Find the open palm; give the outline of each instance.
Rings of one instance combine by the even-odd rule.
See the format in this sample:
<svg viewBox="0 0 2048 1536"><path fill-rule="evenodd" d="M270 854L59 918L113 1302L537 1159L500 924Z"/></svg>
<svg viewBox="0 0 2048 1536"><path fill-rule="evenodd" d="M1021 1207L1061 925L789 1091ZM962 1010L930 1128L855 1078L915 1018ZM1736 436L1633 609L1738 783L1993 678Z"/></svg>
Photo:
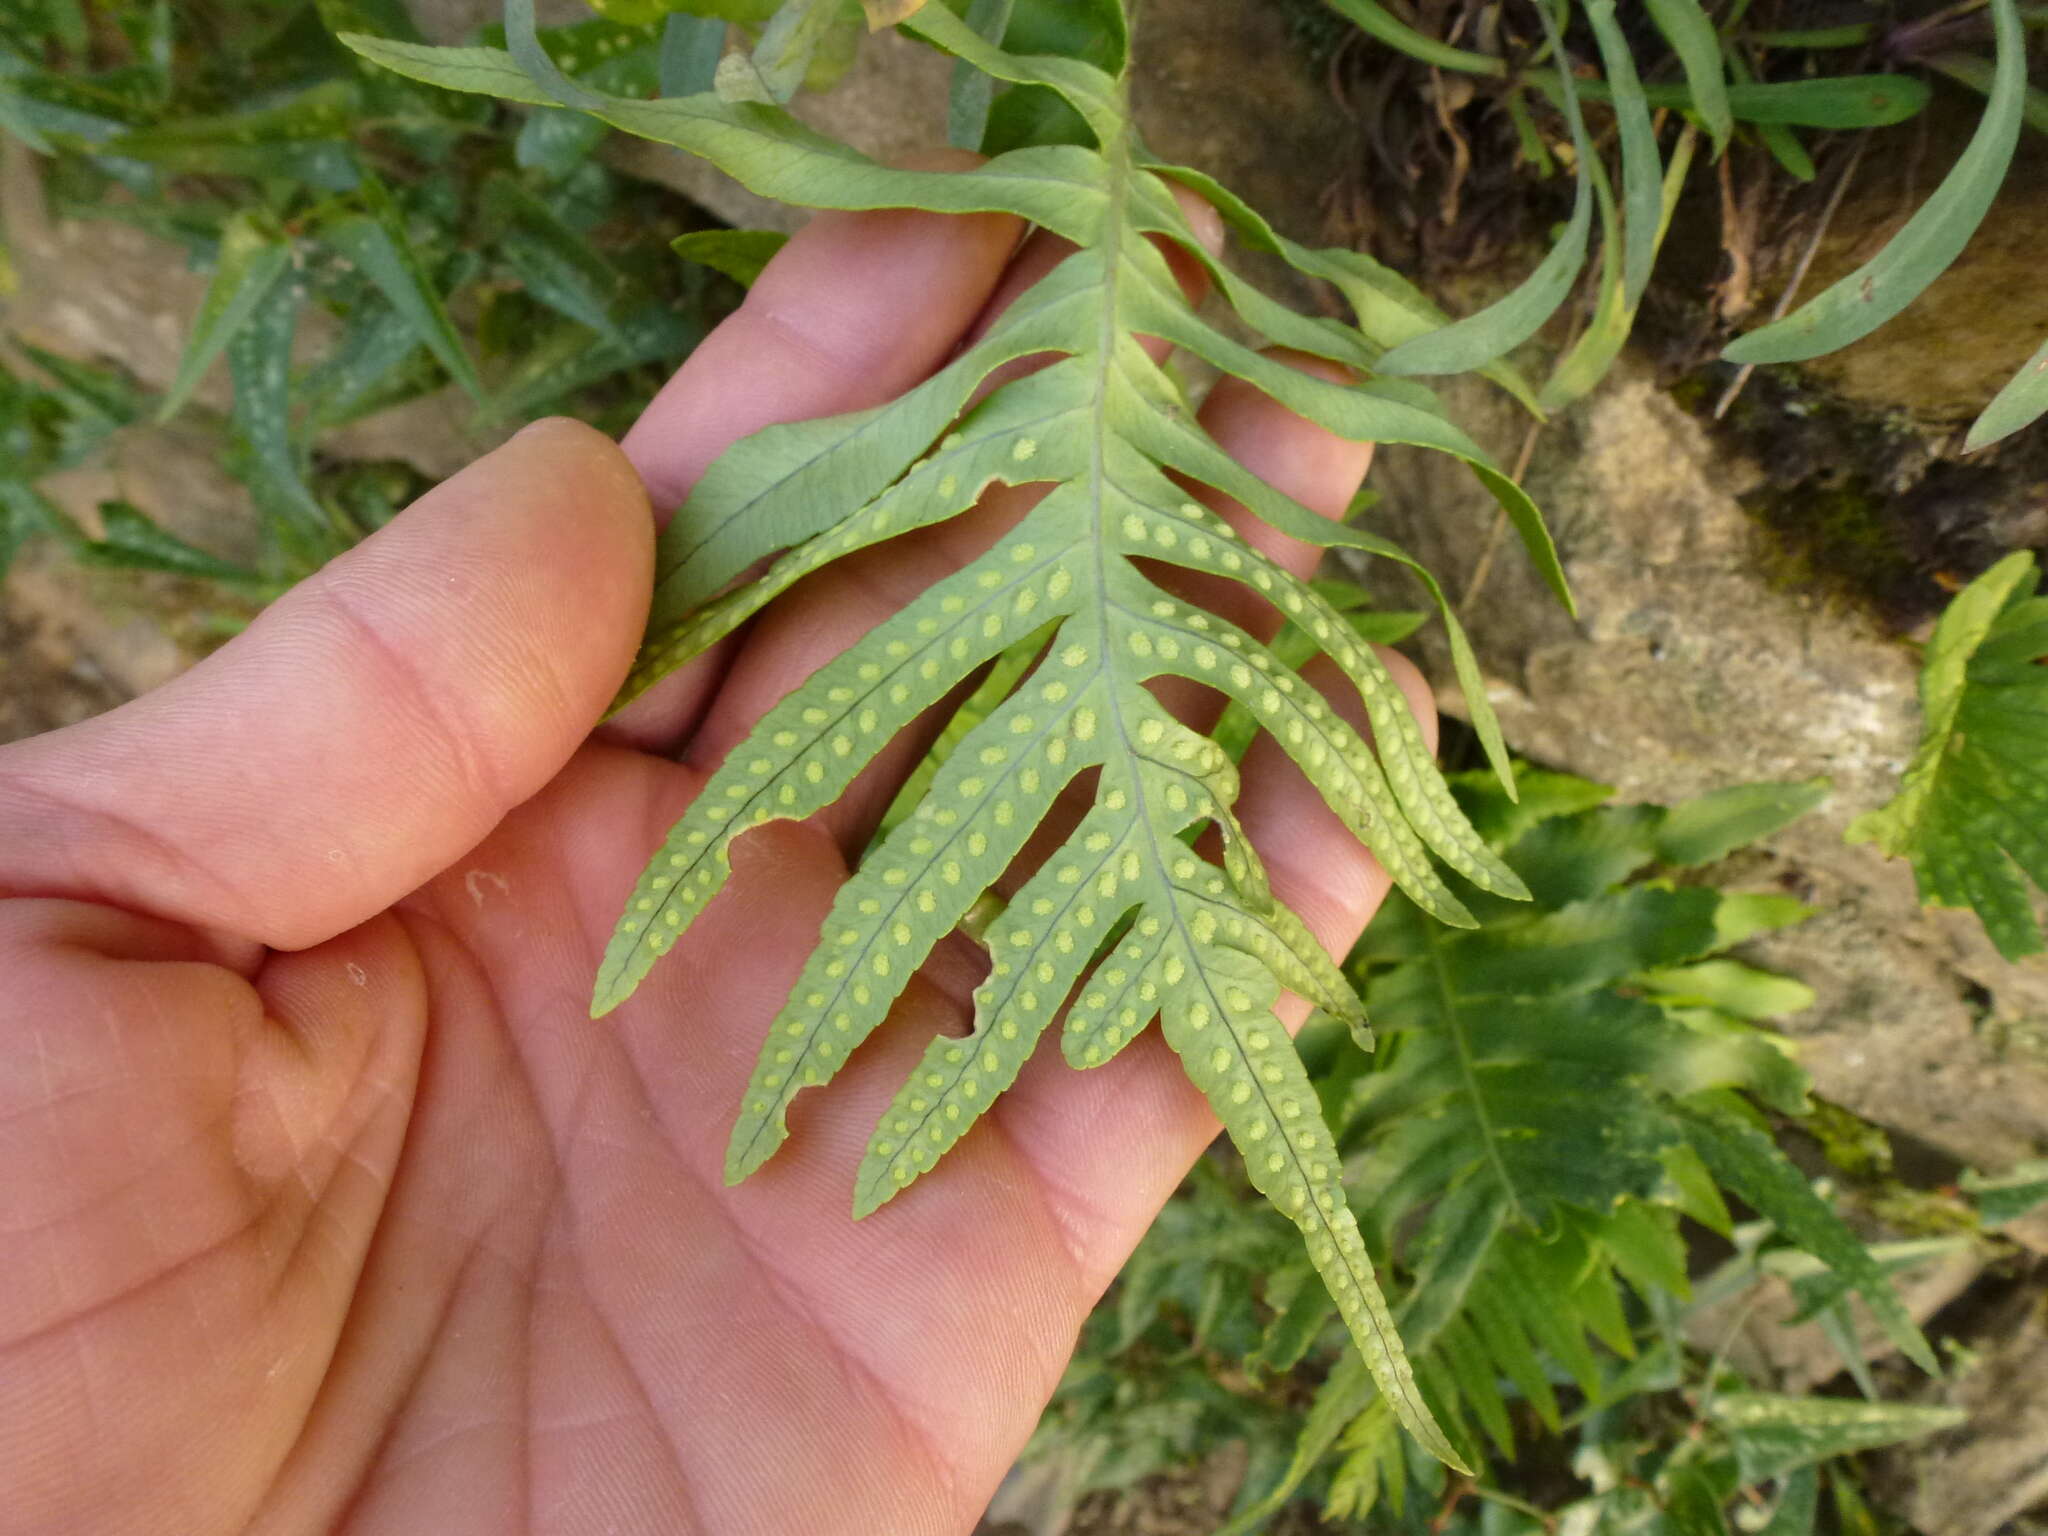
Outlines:
<svg viewBox="0 0 2048 1536"><path fill-rule="evenodd" d="M722 1186L722 1149L749 1067L845 872L919 747L901 742L825 817L764 827L737 845L732 883L629 1005L598 1024L585 1016L595 958L639 866L727 748L816 664L983 545L1022 505L1007 491L968 518L821 574L593 740L588 734L631 659L650 588L653 505L671 506L724 445L762 424L878 404L932 371L983 316L1061 254L1000 216L826 215L800 235L652 407L624 450L566 421L529 429L275 605L242 637L173 685L96 721L0 751L0 1335L0 1523L10 1532L845 1532L897 1536L968 1531L1050 1392L1086 1313L1215 1125L1156 1038L1083 1075L1045 1052L939 1172L863 1224L849 1220L853 1172L872 1123L933 1032L963 1027L976 966L966 941L939 952L833 1089L798 1101L792 1146L745 1186ZM1384 893L1384 878L1281 756L1255 748L1240 809L1282 895L1340 950ZM1346 506L1368 457L1230 383L1205 408L1209 429L1253 470L1326 513ZM1248 534L1305 571L1315 555L1244 522Z"/></svg>

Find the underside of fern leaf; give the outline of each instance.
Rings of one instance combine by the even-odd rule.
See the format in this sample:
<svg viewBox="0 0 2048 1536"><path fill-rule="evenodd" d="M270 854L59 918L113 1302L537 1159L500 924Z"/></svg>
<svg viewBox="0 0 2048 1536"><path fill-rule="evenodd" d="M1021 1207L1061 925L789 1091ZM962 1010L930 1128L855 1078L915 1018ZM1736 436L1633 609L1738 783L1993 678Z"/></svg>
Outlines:
<svg viewBox="0 0 2048 1536"><path fill-rule="evenodd" d="M857 1212L873 1210L930 1168L1010 1083L1055 1019L1068 1061L1083 1068L1111 1059L1155 1019L1241 1150L1254 1183L1295 1223L1390 1406L1434 1455L1458 1460L1419 1396L1344 1194L1336 1145L1274 1005L1283 988L1363 1025L1356 994L1298 917L1276 901L1232 813L1238 775L1225 751L1169 714L1146 685L1166 675L1193 678L1235 701L1277 741L1419 908L1455 925L1472 921L1431 857L1499 896L1527 892L1463 816L1382 662L1320 591L1252 548L1184 487L1212 487L1292 536L1400 552L1313 514L1246 473L1195 423L1176 384L1134 338L1171 342L1350 439L1419 443L1465 459L1504 503L1547 576L1562 582L1534 507L1415 386L1335 385L1286 367L1228 337L1191 311L1155 238L1209 262L1171 191L1200 179L1148 161L1134 139L1121 80L1071 59L1015 57L990 46L940 5L906 25L991 76L1063 95L1098 141L1014 150L962 174L889 170L808 132L775 107L696 96L649 102L599 96L553 73L533 37L529 4L507 7L512 54L351 41L370 58L437 84L583 108L620 127L701 153L759 192L814 206L1007 210L1067 237L1078 248L937 375L884 408L757 432L713 464L662 538L650 631L625 693L629 698L706 649L805 575L848 553L964 513L994 484L1045 484L1045 496L982 557L932 587L782 699L719 769L642 876L600 966L593 1013L619 1005L726 882L732 841L766 820L806 818L834 802L889 740L990 660L1038 636L1038 662L947 755L916 804L871 850L842 890L761 1055L730 1140L727 1177L744 1178L784 1141L792 1098L836 1074L931 952L1007 874L1068 785L1093 771L1093 804L981 934L991 958L968 1037L936 1039L877 1127L858 1177ZM1139 561L1238 582L1267 600L1336 662L1364 702L1373 745L1255 636L1172 595ZM1210 264L1240 319L1269 340L1368 371L1380 348L1358 331L1295 314ZM1056 360L970 402L1003 363L1050 355ZM1197 855L1191 835L1206 825L1221 832L1222 863Z"/></svg>

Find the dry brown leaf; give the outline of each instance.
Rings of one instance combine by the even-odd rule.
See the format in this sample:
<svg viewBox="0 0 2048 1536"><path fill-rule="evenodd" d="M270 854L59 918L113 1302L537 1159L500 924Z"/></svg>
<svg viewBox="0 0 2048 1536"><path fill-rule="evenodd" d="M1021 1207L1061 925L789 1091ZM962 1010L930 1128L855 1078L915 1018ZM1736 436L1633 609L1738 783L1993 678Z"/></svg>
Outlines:
<svg viewBox="0 0 2048 1536"><path fill-rule="evenodd" d="M922 7L926 0L862 0L870 31L877 32L904 20Z"/></svg>

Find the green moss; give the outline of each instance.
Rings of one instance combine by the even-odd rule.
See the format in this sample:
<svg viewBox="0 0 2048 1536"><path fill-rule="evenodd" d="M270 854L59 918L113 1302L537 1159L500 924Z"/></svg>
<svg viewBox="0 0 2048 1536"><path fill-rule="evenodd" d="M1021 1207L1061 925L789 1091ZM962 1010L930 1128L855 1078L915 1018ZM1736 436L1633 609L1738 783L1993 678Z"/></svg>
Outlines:
<svg viewBox="0 0 2048 1536"><path fill-rule="evenodd" d="M1829 1163L1856 1180L1882 1180L1892 1172L1893 1156L1889 1138L1883 1130L1842 1107L1816 1097L1813 1110L1799 1121L1800 1127L1817 1140Z"/></svg>
<svg viewBox="0 0 2048 1536"><path fill-rule="evenodd" d="M1924 1238L1974 1234L1982 1228L1973 1210L1952 1194L1938 1190L1922 1190L1889 1182L1870 1198L1870 1212L1888 1228L1907 1238Z"/></svg>
<svg viewBox="0 0 2048 1536"><path fill-rule="evenodd" d="M1861 473L1849 473L1830 483L1807 480L1787 487L1769 486L1744 498L1742 504L1764 534L1756 565L1769 584L1777 590L1823 593L1833 598L1873 606L1889 617L1896 614L1904 597L1924 581L1916 561L1902 546L1890 500Z"/></svg>

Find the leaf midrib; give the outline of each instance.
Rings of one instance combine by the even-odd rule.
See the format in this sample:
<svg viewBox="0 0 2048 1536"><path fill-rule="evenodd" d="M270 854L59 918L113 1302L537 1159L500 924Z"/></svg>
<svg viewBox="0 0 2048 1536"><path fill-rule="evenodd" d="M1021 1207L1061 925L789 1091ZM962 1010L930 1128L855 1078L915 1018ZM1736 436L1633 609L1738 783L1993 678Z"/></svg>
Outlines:
<svg viewBox="0 0 2048 1536"><path fill-rule="evenodd" d="M1527 1219L1519 1193L1498 1148L1496 1130L1478 1078L1476 1064L1464 1026L1459 999L1445 959L1443 945L1437 941L1437 930L1432 927L1425 930L1425 944L1445 1026L1456 1052L1460 1074L1474 1111L1489 1162L1505 1194L1514 1220L1527 1224Z"/></svg>

